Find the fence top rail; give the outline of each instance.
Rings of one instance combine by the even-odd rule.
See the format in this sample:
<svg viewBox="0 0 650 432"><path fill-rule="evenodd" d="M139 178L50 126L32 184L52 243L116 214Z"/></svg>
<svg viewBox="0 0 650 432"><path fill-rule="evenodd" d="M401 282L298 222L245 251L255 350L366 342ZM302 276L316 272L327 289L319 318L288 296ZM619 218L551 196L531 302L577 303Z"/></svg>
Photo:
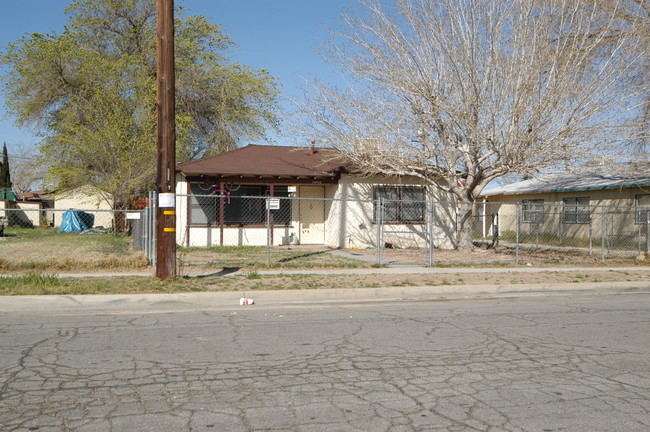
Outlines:
<svg viewBox="0 0 650 432"><path fill-rule="evenodd" d="M4 211L11 212L28 212L32 211L47 212L58 212L77 211L99 213L103 212L106 213L130 213L143 212L145 209L138 210L134 209L117 209L113 210L109 209L100 209L78 208L59 209L53 208L1 208L0 212Z"/></svg>
<svg viewBox="0 0 650 432"><path fill-rule="evenodd" d="M213 198L233 199L237 198L250 199L264 199L299 200L324 201L344 201L365 202L372 203L378 201L371 199L362 199L340 198L325 198L297 197L275 196L263 195L265 196L233 195L211 194L177 194L176 197Z"/></svg>
<svg viewBox="0 0 650 432"><path fill-rule="evenodd" d="M416 200L400 199L396 200L361 198L321 198L286 196L270 196L266 195L262 196L211 194L177 194L178 198L182 197L193 198L214 198L233 199L237 198L246 199L269 199L292 200L341 202L384 203L420 203L424 204L429 203L435 206L460 206L462 205L473 206L480 208L499 207L514 208L523 206L523 202L474 201L428 200ZM558 209L560 212L567 208L577 208L581 210L588 210L591 212L603 211L608 212L619 212L623 213L633 211L648 209L650 210L650 206L622 205L590 204L581 204L558 202L535 202L536 207L529 211L553 211L551 209Z"/></svg>

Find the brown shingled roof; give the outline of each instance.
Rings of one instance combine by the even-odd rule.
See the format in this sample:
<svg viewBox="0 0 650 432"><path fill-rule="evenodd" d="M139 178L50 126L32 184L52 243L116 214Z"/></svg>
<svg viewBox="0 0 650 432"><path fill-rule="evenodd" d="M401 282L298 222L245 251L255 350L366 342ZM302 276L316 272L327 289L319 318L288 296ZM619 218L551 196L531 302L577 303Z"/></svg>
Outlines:
<svg viewBox="0 0 650 432"><path fill-rule="evenodd" d="M344 160L340 157L336 158L334 149L313 148L297 147L254 145L248 146L200 160L179 164L177 170L188 176L208 175L233 176L296 177L335 177L340 173L346 171Z"/></svg>
<svg viewBox="0 0 650 432"><path fill-rule="evenodd" d="M39 190L37 191L33 191L22 193L16 195L18 201L40 201L50 199L52 198L47 190Z"/></svg>

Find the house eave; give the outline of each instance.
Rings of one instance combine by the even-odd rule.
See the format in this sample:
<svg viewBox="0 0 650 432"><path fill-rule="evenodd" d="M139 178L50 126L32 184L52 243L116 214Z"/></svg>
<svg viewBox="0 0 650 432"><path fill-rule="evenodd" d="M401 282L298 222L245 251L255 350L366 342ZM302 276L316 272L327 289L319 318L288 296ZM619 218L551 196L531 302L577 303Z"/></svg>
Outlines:
<svg viewBox="0 0 650 432"><path fill-rule="evenodd" d="M488 198L500 196L517 196L535 194L562 193L571 193L595 191L608 190L618 190L650 187L650 183L646 184L613 185L609 186L597 186L573 188L556 188L542 189L518 191L508 191L485 195L482 195L481 198Z"/></svg>
<svg viewBox="0 0 650 432"><path fill-rule="evenodd" d="M300 184L337 184L339 180L340 175L326 176L291 176L285 175L269 176L261 175L251 176L241 175L237 176L229 175L204 174L200 175L183 175L186 181L192 183L212 182L217 183L223 182L228 183L261 184L285 184L289 185Z"/></svg>

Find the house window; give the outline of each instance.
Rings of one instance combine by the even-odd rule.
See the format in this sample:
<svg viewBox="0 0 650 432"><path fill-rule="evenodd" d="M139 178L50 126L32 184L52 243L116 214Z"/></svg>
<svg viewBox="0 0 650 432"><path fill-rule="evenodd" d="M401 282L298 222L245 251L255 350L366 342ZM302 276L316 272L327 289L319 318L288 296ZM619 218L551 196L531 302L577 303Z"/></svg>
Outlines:
<svg viewBox="0 0 650 432"><path fill-rule="evenodd" d="M637 224L647 224L650 211L650 194L641 194L635 196L635 212L636 216L635 218Z"/></svg>
<svg viewBox="0 0 650 432"><path fill-rule="evenodd" d="M567 198L563 199L562 222L568 224L586 224L590 223L590 200L588 196L583 198Z"/></svg>
<svg viewBox="0 0 650 432"><path fill-rule="evenodd" d="M190 188L191 194L189 198L190 214L190 219L191 225L198 226L214 226L217 215L217 197L212 194L212 189L199 184L190 184Z"/></svg>
<svg viewBox="0 0 650 432"><path fill-rule="evenodd" d="M218 195L210 194L200 184L191 184L190 189L192 194L190 198L190 225L195 226L221 226L221 215L220 206L223 199L223 226L258 226L266 224L266 198L271 195L269 185L255 186L242 186L226 194L222 198ZM291 201L287 199L280 199L280 210L272 210L274 226L289 226L291 222ZM274 186L274 197L288 197L288 186Z"/></svg>
<svg viewBox="0 0 650 432"><path fill-rule="evenodd" d="M523 200L522 203L523 208L522 221L530 223L542 223L544 216L544 199L536 199L534 200Z"/></svg>
<svg viewBox="0 0 650 432"><path fill-rule="evenodd" d="M373 194L374 198L374 203L373 222L376 223L377 207L377 200L381 199L383 206L383 213L381 218L383 223L397 223L401 224L424 223L425 215L426 200L424 187L407 186L380 186L374 188Z"/></svg>

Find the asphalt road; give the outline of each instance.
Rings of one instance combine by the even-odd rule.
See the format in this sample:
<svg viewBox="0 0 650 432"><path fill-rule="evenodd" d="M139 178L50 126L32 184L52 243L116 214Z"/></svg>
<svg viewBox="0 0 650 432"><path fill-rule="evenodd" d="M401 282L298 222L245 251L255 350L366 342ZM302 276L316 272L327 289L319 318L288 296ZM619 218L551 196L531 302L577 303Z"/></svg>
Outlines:
<svg viewBox="0 0 650 432"><path fill-rule="evenodd" d="M483 297L364 301L356 298L341 302L261 302L251 306L215 301L213 297L149 297L130 302L114 298L95 301L90 305L68 299L45 299L0 308L0 431L479 431L607 431L650 431L650 291L642 290L571 292Z"/></svg>

